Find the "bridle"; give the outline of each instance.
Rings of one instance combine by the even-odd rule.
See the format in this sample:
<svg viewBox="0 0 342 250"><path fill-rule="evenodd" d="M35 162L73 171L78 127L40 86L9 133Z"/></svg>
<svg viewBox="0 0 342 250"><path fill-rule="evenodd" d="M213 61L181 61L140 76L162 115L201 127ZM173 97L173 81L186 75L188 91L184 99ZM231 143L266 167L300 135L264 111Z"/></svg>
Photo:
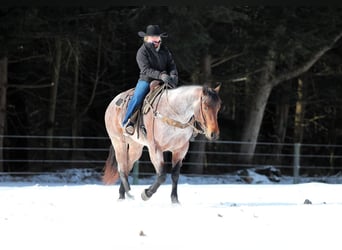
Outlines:
<svg viewBox="0 0 342 250"><path fill-rule="evenodd" d="M206 132L206 127L207 123L203 110L203 104L207 103L206 102L207 96L203 97L203 93L202 92L201 96L199 112L200 113L200 117L199 117L202 121L202 122L198 119L195 118L195 123L196 122L197 122L201 130L200 131L201 134L205 134ZM193 116L195 117L195 115Z"/></svg>

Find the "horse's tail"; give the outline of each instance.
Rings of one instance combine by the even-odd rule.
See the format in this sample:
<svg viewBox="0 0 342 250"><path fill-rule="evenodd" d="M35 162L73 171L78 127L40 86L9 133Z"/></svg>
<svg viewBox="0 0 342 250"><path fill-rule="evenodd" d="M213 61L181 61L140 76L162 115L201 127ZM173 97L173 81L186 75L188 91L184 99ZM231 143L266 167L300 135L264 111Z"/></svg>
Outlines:
<svg viewBox="0 0 342 250"><path fill-rule="evenodd" d="M116 162L115 152L113 146L111 145L109 149L109 154L107 159L105 163L104 169L104 173L102 179L103 182L108 185L113 184L116 182L119 177L117 166L117 160Z"/></svg>

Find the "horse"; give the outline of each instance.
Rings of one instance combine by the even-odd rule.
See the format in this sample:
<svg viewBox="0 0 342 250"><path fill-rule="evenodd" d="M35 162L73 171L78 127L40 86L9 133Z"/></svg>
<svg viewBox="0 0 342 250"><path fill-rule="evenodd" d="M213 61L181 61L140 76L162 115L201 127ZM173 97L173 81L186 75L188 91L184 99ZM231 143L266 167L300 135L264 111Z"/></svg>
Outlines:
<svg viewBox="0 0 342 250"><path fill-rule="evenodd" d="M221 100L218 94L221 86L220 84L214 88L196 85L186 85L171 89L167 88L156 98L153 103L148 103L149 109L142 117L143 122L145 129L144 133L139 133L139 127L133 135L126 134L121 124L127 107L128 98L135 89L130 89L115 96L108 106L105 112L105 124L111 143L108 157L106 161L103 174L102 179L105 184L114 184L120 177L121 183L119 189L119 200L124 200L126 196L130 198L134 198L130 193L130 186L128 178L135 162L141 157L144 145L147 147L151 161L156 171L156 179L152 185L142 191L141 198L147 202L157 190L161 184L165 182L167 173L164 164L163 152L168 151L172 153L172 161L171 176L172 182L171 203L179 203L177 189L178 182L183 159L186 155L189 148L190 139L195 135L202 132L208 140L216 140L219 136L219 128L217 118L221 105Z"/></svg>

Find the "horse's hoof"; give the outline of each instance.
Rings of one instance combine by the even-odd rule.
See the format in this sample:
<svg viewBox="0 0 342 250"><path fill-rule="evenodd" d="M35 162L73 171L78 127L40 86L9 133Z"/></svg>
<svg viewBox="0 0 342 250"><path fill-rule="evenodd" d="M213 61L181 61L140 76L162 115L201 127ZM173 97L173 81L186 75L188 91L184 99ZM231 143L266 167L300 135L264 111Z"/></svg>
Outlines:
<svg viewBox="0 0 342 250"><path fill-rule="evenodd" d="M146 192L148 190L146 189L145 188L141 194L141 196L142 200L146 201L150 199L151 196L148 196Z"/></svg>
<svg viewBox="0 0 342 250"><path fill-rule="evenodd" d="M127 199L128 198L134 200L134 196L128 192L126 192Z"/></svg>
<svg viewBox="0 0 342 250"><path fill-rule="evenodd" d="M177 197L172 197L171 200L172 204L177 204L175 205L179 204L180 204L180 203Z"/></svg>

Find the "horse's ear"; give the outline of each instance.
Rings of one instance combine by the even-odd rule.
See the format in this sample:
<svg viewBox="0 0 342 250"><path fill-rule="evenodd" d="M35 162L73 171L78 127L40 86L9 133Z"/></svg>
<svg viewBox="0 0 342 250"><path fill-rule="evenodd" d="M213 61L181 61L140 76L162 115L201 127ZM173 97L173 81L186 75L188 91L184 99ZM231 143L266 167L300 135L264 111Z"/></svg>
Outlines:
<svg viewBox="0 0 342 250"><path fill-rule="evenodd" d="M205 87L204 85L202 89L203 91L203 95L208 95L209 91L209 87L205 85Z"/></svg>
<svg viewBox="0 0 342 250"><path fill-rule="evenodd" d="M214 89L214 90L218 95L219 92L221 87L221 83L219 83L221 82L217 83L217 85Z"/></svg>

